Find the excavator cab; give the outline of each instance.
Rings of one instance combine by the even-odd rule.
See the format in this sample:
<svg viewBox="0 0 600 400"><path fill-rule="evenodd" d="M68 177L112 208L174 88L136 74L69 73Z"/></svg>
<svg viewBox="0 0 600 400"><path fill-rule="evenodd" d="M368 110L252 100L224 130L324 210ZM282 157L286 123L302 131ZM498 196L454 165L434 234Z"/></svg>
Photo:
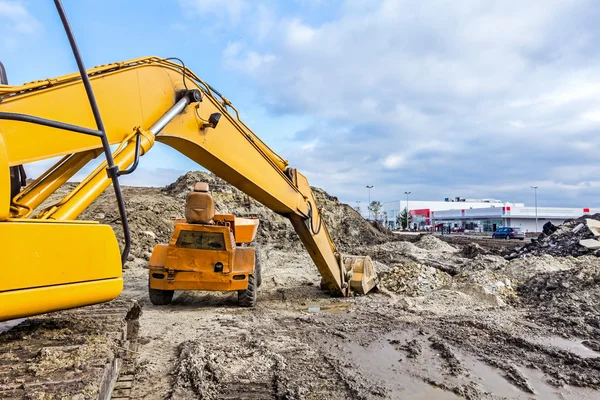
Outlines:
<svg viewBox="0 0 600 400"><path fill-rule="evenodd" d="M149 298L154 305L166 305L170 303L176 290L238 291L238 305L245 307L253 307L256 302L258 287L262 284L260 254L256 245L250 246L256 236L259 220L255 218L239 218L229 214L215 214L214 199L210 193L208 183L198 182L187 196L185 211L185 220L181 219L176 221L172 237L168 245L159 244L154 247L151 258L147 267L149 271Z"/></svg>

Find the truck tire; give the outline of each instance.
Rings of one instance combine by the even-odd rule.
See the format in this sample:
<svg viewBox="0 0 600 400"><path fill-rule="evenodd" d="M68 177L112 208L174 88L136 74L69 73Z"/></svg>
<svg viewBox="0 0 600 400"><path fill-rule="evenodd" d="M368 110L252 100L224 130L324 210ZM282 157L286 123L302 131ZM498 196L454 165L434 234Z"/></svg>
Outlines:
<svg viewBox="0 0 600 400"><path fill-rule="evenodd" d="M255 270L256 282L258 288L262 285L262 276L261 257L261 253L259 244L255 244L254 248L255 252Z"/></svg>
<svg viewBox="0 0 600 400"><path fill-rule="evenodd" d="M254 274L250 274L248 277L248 285L247 289L238 291L238 305L241 307L254 307L256 304L258 287L256 278ZM254 271L256 272L257 267Z"/></svg>
<svg viewBox="0 0 600 400"><path fill-rule="evenodd" d="M150 281L148 285L149 293L149 297L153 305L169 305L171 302L174 294L174 290L166 290L154 289L150 287Z"/></svg>

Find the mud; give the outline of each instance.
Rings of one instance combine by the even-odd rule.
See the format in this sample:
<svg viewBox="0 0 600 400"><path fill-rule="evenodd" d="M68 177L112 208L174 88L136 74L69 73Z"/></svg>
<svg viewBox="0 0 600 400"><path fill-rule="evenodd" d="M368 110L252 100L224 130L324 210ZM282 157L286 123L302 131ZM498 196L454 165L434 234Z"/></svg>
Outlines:
<svg viewBox="0 0 600 400"><path fill-rule="evenodd" d="M165 399L456 399L584 399L600 397L600 346L598 262L595 257L561 258L544 255L511 260L503 259L522 243L459 236L435 237L431 235L403 237L380 230L363 220L356 212L319 189L315 189L318 200L325 208L329 229L341 251L372 256L382 280L379 292L352 298L332 298L319 289L320 276L287 220L277 215L212 175L193 171L165 188L123 188L134 240L131 256L126 266L124 298L136 299L142 308L135 362L126 392L114 392L124 398ZM147 298L147 275L143 268L154 244L168 242L173 224L172 217L182 217L184 198L196 179L210 182L218 211L261 218L258 240L262 245L263 280L256 309L239 309L235 294L185 291L176 294L171 306L154 307ZM112 224L118 232L118 213L109 192L97 200L82 217ZM27 366L48 371L47 362L55 363L55 354L51 350L34 356ZM61 398L53 392L32 391L30 398ZM17 331L11 330L0 335L0 344ZM7 364L15 350L4 351ZM82 358L79 369L93 363ZM74 360L65 366L77 372ZM107 343L106 351L111 350L114 342Z"/></svg>

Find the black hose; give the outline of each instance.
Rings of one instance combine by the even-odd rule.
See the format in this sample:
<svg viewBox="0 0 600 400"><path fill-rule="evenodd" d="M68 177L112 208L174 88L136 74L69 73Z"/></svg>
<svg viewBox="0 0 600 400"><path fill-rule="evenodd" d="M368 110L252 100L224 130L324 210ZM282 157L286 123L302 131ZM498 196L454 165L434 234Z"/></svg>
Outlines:
<svg viewBox="0 0 600 400"><path fill-rule="evenodd" d="M315 232L314 227L313 220L314 212L313 207L311 202L310 201L308 202L309 208L309 223L310 229L313 235L315 235L319 234L322 227L322 217L319 211L316 212L319 216L319 223L318 228Z"/></svg>
<svg viewBox="0 0 600 400"><path fill-rule="evenodd" d="M0 112L0 119L5 120L10 120L23 122L36 124L75 132L98 137L102 137L102 132L92 129L57 121L47 119L35 116L28 115L24 114L4 112Z"/></svg>
<svg viewBox="0 0 600 400"><path fill-rule="evenodd" d="M122 266L126 262L131 246L131 239L127 217L125 206L118 179L118 166L115 165L105 129L88 75L71 27L62 4L61 0L54 0L56 8L61 20L79 70L94 117L98 129L101 133L101 139L107 162L107 175L111 178L116 197L124 233L125 245L121 256Z"/></svg>

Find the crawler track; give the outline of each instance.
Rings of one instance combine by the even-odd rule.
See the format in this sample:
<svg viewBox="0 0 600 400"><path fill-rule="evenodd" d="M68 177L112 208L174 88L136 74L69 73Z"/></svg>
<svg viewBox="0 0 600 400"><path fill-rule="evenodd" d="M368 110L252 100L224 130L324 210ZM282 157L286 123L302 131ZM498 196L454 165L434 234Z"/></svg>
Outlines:
<svg viewBox="0 0 600 400"><path fill-rule="evenodd" d="M39 394L45 399L62 398L90 398L109 399L116 383L123 388L118 391L126 394L123 376L119 379L120 372L128 363L135 351L139 327L138 320L141 310L137 302L130 300L116 300L108 303L31 318L10 330L0 334L0 398L9 399L34 398Z"/></svg>

